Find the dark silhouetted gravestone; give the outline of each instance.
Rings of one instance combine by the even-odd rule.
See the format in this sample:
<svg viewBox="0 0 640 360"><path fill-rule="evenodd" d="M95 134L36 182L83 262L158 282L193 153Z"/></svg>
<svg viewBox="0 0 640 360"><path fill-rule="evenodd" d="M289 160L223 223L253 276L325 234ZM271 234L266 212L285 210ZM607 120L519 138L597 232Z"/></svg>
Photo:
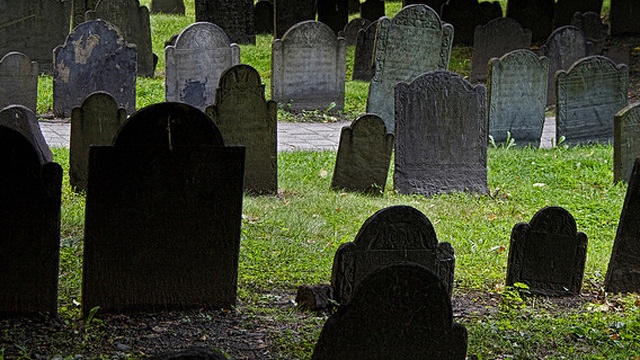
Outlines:
<svg viewBox="0 0 640 360"><path fill-rule="evenodd" d="M57 47L54 51L53 106L55 114L60 117L69 117L73 108L79 106L86 97L95 91L105 91L112 95L116 100L119 106L131 113L135 112L136 92L136 47L126 42L115 26L102 20L95 20L83 23L74 29L69 35L63 45Z"/></svg>
<svg viewBox="0 0 640 360"><path fill-rule="evenodd" d="M537 212L529 223L517 223L512 230L507 268L506 286L511 286L518 282L528 285L531 293L549 296L565 296L578 295L581 289L587 250L587 236L583 233L577 231L576 223L572 215L566 210L560 207L546 207Z"/></svg>
<svg viewBox="0 0 640 360"><path fill-rule="evenodd" d="M325 110L329 109L340 110L344 107L346 67L346 46L344 38L338 38L326 24L315 21L305 21L294 26L280 39L274 40L272 44L271 83L271 98L286 107L295 110Z"/></svg>
<svg viewBox="0 0 640 360"><path fill-rule="evenodd" d="M631 175L635 159L640 155L640 103L630 104L615 115L614 120L614 182L623 181L629 183L631 179Z"/></svg>
<svg viewBox="0 0 640 360"><path fill-rule="evenodd" d="M474 40L474 31L477 26L485 24L494 19L498 18L502 18L502 9L500 3L496 1L491 2L489 1L480 2L477 0L450 0L442 6L441 16L443 21L452 24L455 30L454 44L472 45Z"/></svg>
<svg viewBox="0 0 640 360"><path fill-rule="evenodd" d="M411 5L400 10L393 19L384 17L379 20L376 35L374 57L375 74L371 81L367 104L367 112L376 114L382 118L387 126L387 131L393 133L395 128L394 119L394 99L393 94L395 85L402 81L409 82L419 75L428 71L448 68L453 36L453 27L449 24L441 22L438 14L425 5Z"/></svg>
<svg viewBox="0 0 640 360"><path fill-rule="evenodd" d="M309 20L315 20L316 16L316 0L274 0L274 39L281 39L288 30L297 23Z"/></svg>
<svg viewBox="0 0 640 360"><path fill-rule="evenodd" d="M254 7L253 0L195 0L196 16L196 22L208 22L213 23L220 27L226 34L232 42L244 44L255 44L256 40L254 26Z"/></svg>
<svg viewBox="0 0 640 360"><path fill-rule="evenodd" d="M484 193L488 192L487 179L487 143L486 90L484 85L473 86L461 76L451 72L441 70L427 73L416 78L410 83L400 83L395 87L396 132L394 185L400 194L421 194L427 196L455 191L466 191Z"/></svg>
<svg viewBox="0 0 640 360"><path fill-rule="evenodd" d="M11 105L0 110L0 125L6 126L15 130L22 134L32 145L36 152L41 163L53 162L53 155L49 148L43 135L38 120L34 111L22 105Z"/></svg>
<svg viewBox="0 0 640 360"><path fill-rule="evenodd" d="M207 108L206 112L220 131L227 145L240 145L246 147L246 153L244 183L244 189L250 192L259 194L268 193L272 194L277 192L277 104L273 101L266 101L264 93L264 86L257 71L249 65L241 64L227 69L221 76L216 94L215 105Z"/></svg>
<svg viewBox="0 0 640 360"><path fill-rule="evenodd" d="M125 109L119 108L117 102L110 94L103 92L97 92L88 96L79 107L74 108L71 113L70 145L69 154L69 167L70 184L76 191L86 191L89 163L89 149L91 145L111 145L117 133L126 120L127 116Z"/></svg>
<svg viewBox="0 0 640 360"><path fill-rule="evenodd" d="M638 5L637 0L610 0L610 34L614 36L624 34L635 34L640 33L640 21L637 20L640 16L640 8Z"/></svg>
<svg viewBox="0 0 640 360"><path fill-rule="evenodd" d="M614 117L616 113L624 108L628 102L627 92L629 83L629 67L625 64L616 65L611 59L601 56L591 56L578 61L571 66L568 71L559 71L556 76L558 97L556 109L556 138L565 137L565 144L572 145L590 143L613 143L614 123Z"/></svg>
<svg viewBox="0 0 640 360"><path fill-rule="evenodd" d="M365 28L359 31L358 32L356 40L354 56L354 63L352 75L352 80L358 80L369 81L373 78L375 71L373 59L374 49L374 44L377 28L378 21L374 21Z"/></svg>
<svg viewBox="0 0 640 360"><path fill-rule="evenodd" d="M590 12L595 13L599 16L602 10L603 0L558 0L555 5L554 12L554 28L558 28L558 27L571 24L574 13L585 13Z"/></svg>
<svg viewBox="0 0 640 360"><path fill-rule="evenodd" d="M33 141L26 138L21 132L1 124L0 129L0 290L0 318L47 313L54 316L57 312L57 295L59 268L60 213L62 177L62 169L58 164L41 160L40 149L33 147Z"/></svg>
<svg viewBox="0 0 640 360"><path fill-rule="evenodd" d="M272 2L268 0L260 0L255 3L254 10L254 29L256 34L273 34L274 18L274 6Z"/></svg>
<svg viewBox="0 0 640 360"><path fill-rule="evenodd" d="M508 0L506 12L506 16L519 22L523 28L532 30L532 39L535 41L544 41L551 34L553 27L554 5L554 0Z"/></svg>
<svg viewBox="0 0 640 360"><path fill-rule="evenodd" d="M183 0L151 0L150 13L161 13L170 14L185 15L185 6Z"/></svg>
<svg viewBox="0 0 640 360"><path fill-rule="evenodd" d="M244 170L244 147L223 147L222 137L210 119L198 109L179 103L160 103L143 109L132 115L121 129L112 146L94 146L90 148L89 181L87 189L82 297L84 315L98 305L102 311L116 313L193 308L228 308L234 306L236 298L242 200L242 181Z"/></svg>
<svg viewBox="0 0 640 360"><path fill-rule="evenodd" d="M214 103L216 90L220 76L227 68L240 63L240 47L236 44L231 42L223 30L216 25L208 22L198 22L188 26L179 34L174 45L165 47L166 101L177 101L186 103L204 111L206 107Z"/></svg>
<svg viewBox="0 0 640 360"><path fill-rule="evenodd" d="M452 306L446 286L440 278L429 269L416 264L401 263L381 268L365 278L357 289L351 303L340 307L336 313L329 317L322 330L312 356L312 360L347 359L423 359L462 360L466 359L467 333L464 327L453 322Z"/></svg>
<svg viewBox="0 0 640 360"><path fill-rule="evenodd" d="M339 146L331 185L332 189L342 189L373 194L382 194L385 188L394 142L394 135L386 132L386 127L381 118L374 114L364 114L355 119L350 126L342 128Z"/></svg>
<svg viewBox="0 0 640 360"><path fill-rule="evenodd" d="M454 251L449 243L439 243L433 226L427 217L417 209L409 206L391 206L377 212L365 221L353 242L348 242L341 245L336 253L332 269L332 286L334 290L334 298L343 305L351 302L361 283L371 274L380 268L398 262L409 262L418 264L426 267L439 277L443 284L444 291L450 296L452 291L453 285L455 261Z"/></svg>
<svg viewBox="0 0 640 360"><path fill-rule="evenodd" d="M37 62L30 60L27 56L22 53L16 52L10 52L0 59L0 108L17 104L25 106L36 112L37 99L38 77L39 74Z"/></svg>
<svg viewBox="0 0 640 360"><path fill-rule="evenodd" d="M338 36L345 38L346 44L348 46L352 46L356 44L358 32L362 29L364 29L370 24L370 20L360 18L356 18L351 21L345 26L343 30L339 32Z"/></svg>
<svg viewBox="0 0 640 360"><path fill-rule="evenodd" d="M377 20L381 17L385 16L385 2L382 0L365 0L361 5L361 18L366 19L372 22Z"/></svg>
<svg viewBox="0 0 640 360"><path fill-rule="evenodd" d="M317 0L317 7L318 21L325 23L333 30L336 35L343 30L349 21L348 16L348 0Z"/></svg>
<svg viewBox="0 0 640 360"><path fill-rule="evenodd" d="M71 21L72 23L72 27L75 27L85 21L85 12L94 10L98 0L71 0L72 4L72 17Z"/></svg>
<svg viewBox="0 0 640 360"><path fill-rule="evenodd" d="M441 14L441 7L448 1L446 0L402 0L402 6L405 7L409 5L419 4L423 4L428 6L433 9L433 10L439 14Z"/></svg>
<svg viewBox="0 0 640 360"><path fill-rule="evenodd" d="M539 57L530 50L521 49L512 51L499 58L492 58L490 64L489 77L487 82L488 100L489 133L496 143L506 143L509 138L514 140L516 145L529 145L539 147L545 120L548 62L547 57Z"/></svg>
<svg viewBox="0 0 640 360"><path fill-rule="evenodd" d="M603 23L599 14L592 12L587 12L585 13L575 13L571 21L571 25L578 27L582 30L588 42L592 43L591 54L602 54L606 37L608 33L608 26ZM628 64L628 59L623 62Z"/></svg>

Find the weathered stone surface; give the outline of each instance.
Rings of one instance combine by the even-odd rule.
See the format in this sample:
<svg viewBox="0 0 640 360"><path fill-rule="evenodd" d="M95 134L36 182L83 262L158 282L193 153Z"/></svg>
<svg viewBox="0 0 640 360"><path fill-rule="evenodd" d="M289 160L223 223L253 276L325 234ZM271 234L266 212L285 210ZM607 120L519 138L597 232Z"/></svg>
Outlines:
<svg viewBox="0 0 640 360"><path fill-rule="evenodd" d="M85 15L87 11L91 11L95 10L95 7L98 1L99 0L72 0L72 26L74 28L80 24L85 21Z"/></svg>
<svg viewBox="0 0 640 360"><path fill-rule="evenodd" d="M176 40L174 46L165 47L166 101L176 101L183 102L203 110L208 106L213 104L215 100L215 94L221 74L227 69L240 63L240 47L236 44L231 42L223 30L213 23L207 22L199 22L190 25L183 29Z"/></svg>
<svg viewBox="0 0 640 360"><path fill-rule="evenodd" d="M553 27L554 5L554 0L508 0L506 12L506 16L512 18L520 23L523 28L532 30L532 39L535 41L543 41L551 34Z"/></svg>
<svg viewBox="0 0 640 360"><path fill-rule="evenodd" d="M604 46L608 31L608 26L603 23L598 13L590 12L584 13L575 13L571 21L571 25L578 27L582 30L588 42L592 42L591 54L603 54ZM624 63L628 64L628 60Z"/></svg>
<svg viewBox="0 0 640 360"><path fill-rule="evenodd" d="M43 135L38 120L34 111L22 105L11 105L0 110L0 125L11 128L17 131L29 141L36 152L39 160L43 164L53 162L53 155L49 148Z"/></svg>
<svg viewBox="0 0 640 360"><path fill-rule="evenodd" d="M294 26L280 39L275 39L272 44L271 93L272 99L288 108L295 110L326 110L331 108L337 110L343 109L344 105L345 80L346 74L346 44L344 38L338 38L325 23L314 21L305 21Z"/></svg>
<svg viewBox="0 0 640 360"><path fill-rule="evenodd" d="M124 108L129 113L133 113L135 109L136 93L136 47L126 42L121 34L115 26L102 20L93 20L81 24L70 33L63 45L56 47L54 52L53 103L54 113L60 117L69 117L73 108L79 106L86 97L95 91L104 91L110 94L116 99L118 106Z"/></svg>
<svg viewBox="0 0 640 360"><path fill-rule="evenodd" d="M595 13L599 16L602 10L603 0L557 0L554 10L554 28L558 28L558 27L571 24L574 14L579 13L585 13L590 12Z"/></svg>
<svg viewBox="0 0 640 360"><path fill-rule="evenodd" d="M385 2L382 0L367 0L360 4L361 10L361 18L366 19L372 22L377 20L381 17L385 16Z"/></svg>
<svg viewBox="0 0 640 360"><path fill-rule="evenodd" d="M526 284L532 293L550 296L567 296L578 295L581 289L587 250L587 237L584 233L578 232L575 220L568 211L560 207L546 207L537 212L529 223L517 223L512 230L507 268L506 286L511 286L518 282Z"/></svg>
<svg viewBox="0 0 640 360"><path fill-rule="evenodd" d="M639 8L636 0L610 0L610 33L612 36L624 34L635 34L640 33L640 21L637 20L640 16L640 8Z"/></svg>
<svg viewBox="0 0 640 360"><path fill-rule="evenodd" d="M221 28L226 34L232 42L243 44L256 44L254 24L254 7L253 0L195 0L196 16L196 21L213 23Z"/></svg>
<svg viewBox="0 0 640 360"><path fill-rule="evenodd" d="M343 30L338 33L338 36L345 38L346 44L348 46L352 46L356 44L358 32L362 29L364 29L370 24L369 20L361 18L355 18L346 25Z"/></svg>
<svg viewBox="0 0 640 360"><path fill-rule="evenodd" d="M428 269L416 264L401 263L381 268L363 280L356 292L351 303L345 306L341 306L337 313L329 317L323 328L311 359L317 360L336 359L427 359L462 360L466 359L467 339L466 328L452 321L452 307L445 283L435 274Z"/></svg>
<svg viewBox="0 0 640 360"><path fill-rule="evenodd" d="M260 0L255 3L254 10L254 29L256 34L273 34L274 22L274 6L272 2L268 0Z"/></svg>
<svg viewBox="0 0 640 360"><path fill-rule="evenodd" d="M405 7L409 5L418 4L423 4L428 6L433 9L436 13L441 14L441 7L448 1L446 0L402 0L402 6Z"/></svg>
<svg viewBox="0 0 640 360"><path fill-rule="evenodd" d="M274 0L274 39L281 39L288 30L291 27L300 22L311 20L315 20L316 15L316 0Z"/></svg>
<svg viewBox="0 0 640 360"><path fill-rule="evenodd" d="M477 0L450 0L442 6L441 16L443 21L451 24L455 28L454 44L473 45L475 28L497 18L502 18L502 9L500 3L496 1L491 2L487 1L481 2Z"/></svg>
<svg viewBox="0 0 640 360"><path fill-rule="evenodd" d="M185 15L185 6L183 0L152 0L151 2L150 13L161 13L170 14Z"/></svg>
<svg viewBox="0 0 640 360"><path fill-rule="evenodd" d="M500 58L493 58L489 64L488 95L488 101L489 133L496 143L505 143L508 138L513 139L516 145L539 147L545 120L548 62L547 57L539 57L530 50L513 50Z"/></svg>
<svg viewBox="0 0 640 360"><path fill-rule="evenodd" d="M393 133L395 128L393 91L396 84L402 81L409 82L417 76L430 70L447 69L449 62L453 36L453 27L449 24L441 22L438 14L425 5L418 4L405 7L392 19L385 17L379 19L376 35L374 55L375 74L370 84L367 106L367 112L376 114L382 118L387 126L387 131Z"/></svg>
<svg viewBox="0 0 640 360"><path fill-rule="evenodd" d="M37 62L30 60L25 54L18 52L10 52L0 59L0 109L10 105L21 105L25 106L33 111L36 111L38 79L39 72Z"/></svg>
<svg viewBox="0 0 640 360"><path fill-rule="evenodd" d="M461 76L451 72L441 70L427 73L419 76L410 83L400 82L395 88L396 132L394 186L400 194L421 194L427 196L455 191L466 191L484 193L488 192L487 179L487 144L486 89L484 85L473 86Z"/></svg>
<svg viewBox="0 0 640 360"><path fill-rule="evenodd" d="M633 166L635 160L640 154L640 103L634 103L627 106L615 115L614 120L614 182L623 181L630 183Z"/></svg>
<svg viewBox="0 0 640 360"><path fill-rule="evenodd" d="M556 78L558 99L556 109L556 134L557 140L561 137L565 137L565 144L572 145L590 143L611 143L613 139L614 126L613 122L615 114L626 106L628 102L627 93L629 81L629 70L626 64L616 65L611 59L601 56L592 56L575 62L567 71L558 71Z"/></svg>
<svg viewBox="0 0 640 360"><path fill-rule="evenodd" d="M354 65L352 75L352 80L357 80L370 81L373 77L375 73L375 69L373 61L374 47L378 21L374 21L365 28L359 31L358 32L356 40L354 56Z"/></svg>
<svg viewBox="0 0 640 360"><path fill-rule="evenodd" d="M343 30L349 21L348 18L348 0L317 0L317 7L318 21L325 23L333 30L336 35Z"/></svg>

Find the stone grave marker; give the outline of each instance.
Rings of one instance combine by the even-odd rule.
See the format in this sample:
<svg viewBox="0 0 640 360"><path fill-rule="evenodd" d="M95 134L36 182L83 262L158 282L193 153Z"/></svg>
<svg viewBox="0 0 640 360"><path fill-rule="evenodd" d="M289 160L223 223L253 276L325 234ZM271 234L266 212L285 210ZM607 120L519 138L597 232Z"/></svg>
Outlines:
<svg viewBox="0 0 640 360"><path fill-rule="evenodd" d="M256 34L273 34L274 20L274 6L272 2L268 0L260 0L255 3L254 10L254 29Z"/></svg>
<svg viewBox="0 0 640 360"><path fill-rule="evenodd" d="M553 27L554 5L554 0L508 0L506 12L506 16L515 20L522 25L523 28L532 30L532 40L536 42L545 40L551 34Z"/></svg>
<svg viewBox="0 0 640 360"><path fill-rule="evenodd" d="M572 145L590 143L613 143L614 123L614 117L616 113L624 108L628 102L627 93L629 81L629 70L626 64L616 65L611 59L601 56L591 56L578 61L566 71L559 71L556 78L558 99L556 109L556 134L557 140L564 135L566 145Z"/></svg>
<svg viewBox="0 0 640 360"><path fill-rule="evenodd" d="M592 54L603 54L605 42L608 32L608 26L603 23L599 14L592 12L588 12L584 13L575 13L571 21L571 25L578 27L582 30L588 42L592 42ZM628 60L624 63L628 64Z"/></svg>
<svg viewBox="0 0 640 360"><path fill-rule="evenodd" d="M316 0L274 0L274 39L281 39L287 31L297 23L309 20L315 20L316 16Z"/></svg>
<svg viewBox="0 0 640 360"><path fill-rule="evenodd" d="M317 0L317 9L318 21L325 23L333 30L336 35L345 28L349 21L348 16L348 0Z"/></svg>
<svg viewBox="0 0 640 360"><path fill-rule="evenodd" d="M53 162L53 155L43 135L35 112L27 107L20 105L11 105L4 108L0 112L0 125L5 126L17 131L29 141L36 152L41 163Z"/></svg>
<svg viewBox="0 0 640 360"><path fill-rule="evenodd" d="M350 125L342 128L335 166L331 184L331 188L337 190L342 189L372 194L382 194L385 188L394 142L394 135L387 133L384 121L375 114L367 114L357 117Z"/></svg>
<svg viewBox="0 0 640 360"><path fill-rule="evenodd" d="M623 181L630 183L633 166L635 160L640 154L640 135L640 103L634 103L627 106L615 115L614 120L614 182Z"/></svg>
<svg viewBox="0 0 640 360"><path fill-rule="evenodd" d="M342 110L344 105L346 67L346 44L344 39L337 37L326 24L315 21L305 21L294 26L280 39L275 39L272 44L271 85L271 95L273 100L292 110L325 110L329 109Z"/></svg>
<svg viewBox="0 0 640 360"><path fill-rule="evenodd" d="M150 13L160 13L181 15L185 15L185 6L183 0L152 0L151 2Z"/></svg>
<svg viewBox="0 0 640 360"><path fill-rule="evenodd" d="M450 0L443 5L441 14L442 20L453 25L455 31L454 44L473 45L475 28L497 18L502 18L502 9L500 3L496 1L491 2L489 1L480 2L477 0Z"/></svg>
<svg viewBox="0 0 640 360"><path fill-rule="evenodd" d="M554 29L562 26L569 25L572 23L573 16L577 13L585 13L589 12L596 13L599 17L602 10L603 0L557 0L554 10Z"/></svg>
<svg viewBox="0 0 640 360"><path fill-rule="evenodd" d="M256 44L254 25L254 4L253 0L195 0L196 16L196 22L206 22L213 23L222 29L233 43L248 44Z"/></svg>
<svg viewBox="0 0 640 360"><path fill-rule="evenodd" d="M446 0L402 0L402 7L405 7L410 5L419 4L423 4L428 6L441 16L441 9L443 5L448 1Z"/></svg>
<svg viewBox="0 0 640 360"><path fill-rule="evenodd" d="M397 191L402 194L421 194L427 196L455 191L465 191L487 193L487 144L486 89L484 85L473 86L460 75L443 70L426 73L417 77L410 83L400 82L395 89L396 131L394 185Z"/></svg>
<svg viewBox="0 0 640 360"><path fill-rule="evenodd" d="M394 119L394 103L393 90L396 84L402 81L409 82L417 76L430 70L447 69L449 62L453 36L453 26L442 22L437 13L425 5L420 4L403 7L392 20L386 17L380 18L377 27L374 54L374 62L375 72L370 85L367 104L367 112L376 114L382 118L387 126L387 131L393 133L395 128Z"/></svg>
<svg viewBox="0 0 640 360"><path fill-rule="evenodd" d="M640 16L640 7L638 7L637 0L610 0L610 33L612 36L626 34L635 34L640 33L640 23L638 19Z"/></svg>
<svg viewBox="0 0 640 360"><path fill-rule="evenodd" d="M338 33L338 36L344 38L347 46L352 46L356 44L358 32L362 29L364 29L370 24L369 20L361 18L355 18L346 25L343 30Z"/></svg>
<svg viewBox="0 0 640 360"><path fill-rule="evenodd" d="M587 250L587 237L583 232L578 232L575 220L571 214L563 208L554 206L541 209L533 217L529 223L517 223L512 230L507 267L506 285L511 286L518 282L528 285L531 293L549 296L568 296L579 295L581 289Z"/></svg>
<svg viewBox="0 0 640 360"><path fill-rule="evenodd" d="M365 0L361 5L361 18L366 19L372 22L377 21L381 17L385 16L385 4L384 0Z"/></svg>
<svg viewBox="0 0 640 360"><path fill-rule="evenodd" d="M72 18L71 20L73 29L80 24L85 21L85 15L87 11L93 11L98 1L99 0L71 0L72 6Z"/></svg>
<svg viewBox="0 0 640 360"><path fill-rule="evenodd" d="M223 30L213 23L205 22L198 22L184 28L177 38L174 45L165 47L165 70L166 74L165 87L166 101L173 102L177 101L186 103L198 108L203 111L208 106L213 104L215 100L215 93L218 82L223 71L232 66L240 63L240 47L236 44L231 42Z"/></svg>
<svg viewBox="0 0 640 360"><path fill-rule="evenodd" d="M10 52L0 59L0 108L16 104L23 105L36 112L38 80L39 72L37 62L30 60L25 54L18 52Z"/></svg>
<svg viewBox="0 0 640 360"><path fill-rule="evenodd" d="M359 31L358 32L356 40L354 56L354 62L352 76L352 80L358 80L369 81L373 78L375 71L373 58L374 48L374 44L377 28L378 21L374 21L365 28Z"/></svg>

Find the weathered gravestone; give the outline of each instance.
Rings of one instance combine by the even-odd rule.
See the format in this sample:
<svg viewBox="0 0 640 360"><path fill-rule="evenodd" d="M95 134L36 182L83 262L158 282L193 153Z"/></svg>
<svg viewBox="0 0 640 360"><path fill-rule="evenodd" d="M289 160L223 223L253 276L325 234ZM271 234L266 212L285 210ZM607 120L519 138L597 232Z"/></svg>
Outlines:
<svg viewBox="0 0 640 360"><path fill-rule="evenodd" d="M508 0L506 12L506 16L519 22L523 28L532 30L532 39L535 41L543 41L551 34L553 27L554 5L554 0Z"/></svg>
<svg viewBox="0 0 640 360"><path fill-rule="evenodd" d="M272 2L268 0L260 0L255 3L254 10L254 29L256 34L273 34L274 22L274 6Z"/></svg>
<svg viewBox="0 0 640 360"><path fill-rule="evenodd" d="M418 4L405 7L399 11L392 20L386 17L380 18L377 28L374 53L375 74L371 81L367 104L367 112L376 114L382 118L387 126L387 131L393 133L395 128L394 119L394 102L393 93L395 85L402 81L409 82L419 75L431 70L441 69L447 70L449 62L453 36L453 27L449 24L441 22L437 13L425 5Z"/></svg>
<svg viewBox="0 0 640 360"><path fill-rule="evenodd" d="M296 24L304 21L315 20L316 16L316 0L274 0L274 39L281 39L288 30L290 28Z"/></svg>
<svg viewBox="0 0 640 360"><path fill-rule="evenodd" d="M362 29L364 29L370 24L369 20L361 18L356 18L351 21L345 26L343 30L338 33L338 36L345 38L346 44L348 46L352 46L356 44L358 32Z"/></svg>
<svg viewBox="0 0 640 360"><path fill-rule="evenodd" d="M277 104L273 101L266 101L264 93L264 86L257 71L249 65L240 64L228 69L221 75L216 95L215 105L207 108L206 112L220 131L227 145L240 145L246 147L246 153L244 183L244 189L250 192L259 194L268 193L272 194L277 192Z"/></svg>
<svg viewBox="0 0 640 360"><path fill-rule="evenodd" d="M612 36L624 34L635 34L640 33L640 21L637 20L640 16L640 8L638 5L637 0L610 0L610 33Z"/></svg>
<svg viewBox="0 0 640 360"><path fill-rule="evenodd" d="M71 32L63 45L57 47L54 51L53 102L54 113L60 117L69 117L73 108L79 106L86 97L95 91L104 91L110 94L116 99L118 106L130 113L135 112L136 92L136 47L126 42L123 37L115 26L103 20L95 20L82 23Z"/></svg>
<svg viewBox="0 0 640 360"><path fill-rule="evenodd" d="M232 42L244 44L255 44L256 40L254 26L254 9L253 0L195 0L196 17L196 21L213 23L220 27L226 34Z"/></svg>
<svg viewBox="0 0 640 360"><path fill-rule="evenodd" d="M184 28L177 38L174 45L166 46L165 51L165 67L166 77L165 81L166 101L176 101L183 102L203 110L214 103L216 90L221 73L231 66L240 64L240 47L236 44L231 42L223 30L216 25L208 22L198 22Z"/></svg>
<svg viewBox="0 0 640 360"><path fill-rule="evenodd" d="M441 14L441 9L443 5L448 1L446 0L402 0L402 7L405 7L410 5L419 4L423 4L428 6L436 12L436 13Z"/></svg>
<svg viewBox="0 0 640 360"><path fill-rule="evenodd" d="M446 293L451 296L453 285L455 261L454 251L450 243L439 243L433 226L427 217L417 209L409 206L391 206L377 212L365 221L354 240L341 245L335 255L332 270L332 284L335 300L343 305L350 303L362 282L379 268L398 262L410 262L424 266L438 276Z"/></svg>
<svg viewBox="0 0 640 360"><path fill-rule="evenodd" d="M629 70L626 64L616 65L611 59L601 56L591 56L578 61L566 71L558 71L556 79L557 83L556 130L556 138L565 137L565 144L572 145L590 143L609 143L613 141L614 126L613 122L615 114L626 106L628 102L627 92L629 81Z"/></svg>
<svg viewBox="0 0 640 360"><path fill-rule="evenodd" d="M558 28L558 27L571 24L574 14L579 13L585 13L590 12L595 13L599 16L602 10L603 0L557 0L554 10L554 28Z"/></svg>
<svg viewBox="0 0 640 360"><path fill-rule="evenodd" d="M348 0L317 0L317 9L318 21L325 23L333 30L336 35L343 30L349 21L348 16Z"/></svg>
<svg viewBox="0 0 640 360"><path fill-rule="evenodd" d="M374 272L364 279L356 291L351 303L340 307L337 313L329 317L322 330L312 356L313 360L346 359L425 359L462 360L466 359L467 333L464 327L453 322L452 306L445 283L428 268L416 264L402 263L384 267Z"/></svg>
<svg viewBox="0 0 640 360"><path fill-rule="evenodd" d="M361 18L366 19L372 22L377 20L381 17L385 16L385 2L382 0L365 0L361 5Z"/></svg>
<svg viewBox="0 0 640 360"><path fill-rule="evenodd" d="M86 12L94 10L98 0L71 0L72 4L72 18L71 20L72 24L73 29L80 24L85 21L85 16Z"/></svg>
<svg viewBox="0 0 640 360"><path fill-rule="evenodd" d="M224 147L221 135L209 118L196 108L181 103L161 103L144 108L132 116L121 129L112 146L94 146L90 148L89 181L87 190L82 295L84 316L97 306L104 312L127 312L193 308L227 308L234 305L236 298L242 200L242 183L244 163L244 147Z"/></svg>
<svg viewBox="0 0 640 360"><path fill-rule="evenodd" d="M117 133L126 120L127 116L125 109L119 108L117 102L110 94L103 92L95 92L88 96L79 107L75 107L71 113L70 145L69 154L69 177L70 184L76 191L86 191L89 163L89 149L91 145L111 145Z"/></svg>
<svg viewBox="0 0 640 360"><path fill-rule="evenodd" d="M416 78L410 83L399 83L395 89L396 132L394 185L400 194L421 194L427 196L455 191L487 192L487 144L486 89L484 85L473 86L461 76L451 72L441 70L427 73Z"/></svg>
<svg viewBox="0 0 640 360"><path fill-rule="evenodd" d="M547 57L539 57L530 50L513 50L500 58L493 58L489 64L488 93L488 103L489 133L496 143L506 143L509 139L513 139L517 145L529 145L539 147L545 120L548 62Z"/></svg>
<svg viewBox="0 0 640 360"><path fill-rule="evenodd" d="M387 133L384 121L375 114L364 114L355 119L351 125L342 128L335 166L331 184L331 188L375 194L382 194L385 188L394 142L394 135Z"/></svg>
<svg viewBox="0 0 640 360"><path fill-rule="evenodd" d="M185 6L183 0L151 0L150 13L161 13L170 14L185 15Z"/></svg>
<svg viewBox="0 0 640 360"><path fill-rule="evenodd" d="M627 106L615 115L614 120L614 182L623 181L630 183L633 166L635 160L640 154L640 103L634 103Z"/></svg>
<svg viewBox="0 0 640 360"><path fill-rule="evenodd" d="M58 164L43 160L40 155L40 150L34 147L33 139L29 140L22 133L4 125L0 125L0 290L0 318L48 313L54 316L57 312L57 296L59 263L60 215L62 176L62 169Z"/></svg>
<svg viewBox="0 0 640 360"><path fill-rule="evenodd" d="M11 105L0 110L0 125L8 127L21 133L26 139L30 141L38 156L39 160L43 163L53 162L53 155L49 148L43 135L38 120L34 111L22 105Z"/></svg>
<svg viewBox="0 0 640 360"><path fill-rule="evenodd" d="M375 69L373 59L375 39L378 21L374 21L365 28L359 31L357 35L354 54L354 62L352 76L352 80L357 80L370 81L373 77L375 73Z"/></svg>
<svg viewBox="0 0 640 360"><path fill-rule="evenodd" d="M346 67L346 47L345 40L336 36L326 24L315 21L305 21L294 26L280 39L275 39L272 44L271 83L271 93L272 99L293 110L312 110L316 109L325 110L329 109L342 110L344 105Z"/></svg>
<svg viewBox="0 0 640 360"><path fill-rule="evenodd" d="M37 62L30 60L25 54L18 52L10 52L0 59L0 108L16 104L23 105L36 112L37 99L38 77L39 74Z"/></svg>
<svg viewBox="0 0 640 360"><path fill-rule="evenodd" d="M502 18L502 9L500 3L496 1L491 2L487 1L481 2L477 0L450 0L442 6L441 16L443 21L451 24L455 28L454 44L473 45L475 27L485 24L497 18Z"/></svg>
<svg viewBox="0 0 640 360"><path fill-rule="evenodd" d="M560 207L546 207L537 212L529 223L517 223L512 230L507 268L506 286L511 286L517 283L523 283L527 285L532 293L548 296L565 296L578 295L581 289L587 250L587 237L583 232L578 232L575 220L568 211Z"/></svg>
<svg viewBox="0 0 640 360"><path fill-rule="evenodd" d="M588 42L592 42L592 54L601 54L603 51L605 41L608 31L608 26L603 23L599 14L592 12L587 12L585 13L575 13L571 21L571 25L578 27L582 30ZM628 60L624 63L628 64Z"/></svg>

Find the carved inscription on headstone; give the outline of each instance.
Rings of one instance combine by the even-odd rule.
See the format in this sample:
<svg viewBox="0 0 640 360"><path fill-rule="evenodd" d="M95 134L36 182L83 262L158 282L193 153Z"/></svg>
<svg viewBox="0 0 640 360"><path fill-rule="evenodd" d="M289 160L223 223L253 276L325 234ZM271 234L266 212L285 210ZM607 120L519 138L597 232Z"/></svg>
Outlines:
<svg viewBox="0 0 640 360"><path fill-rule="evenodd" d="M281 39L289 28L298 23L309 20L315 20L316 8L316 0L274 0L274 39Z"/></svg>
<svg viewBox="0 0 640 360"><path fill-rule="evenodd" d="M519 22L523 28L532 30L532 39L535 41L543 41L551 34L553 26L554 6L554 0L508 0L506 12L506 16Z"/></svg>
<svg viewBox="0 0 640 360"><path fill-rule="evenodd" d="M374 77L375 69L373 60L374 44L377 28L378 21L374 21L365 28L359 31L358 32L356 40L354 56L354 63L352 75L352 80L358 80L369 81Z"/></svg>
<svg viewBox="0 0 640 360"><path fill-rule="evenodd" d="M232 42L244 44L256 44L254 25L254 9L253 0L195 0L196 16L196 22L208 22L213 23L220 27L226 34Z"/></svg>
<svg viewBox="0 0 640 360"><path fill-rule="evenodd" d="M634 161L640 154L640 103L634 103L627 106L615 115L614 120L614 182L623 181L630 183L631 177Z"/></svg>
<svg viewBox="0 0 640 360"><path fill-rule="evenodd" d="M39 73L38 69L38 65L35 61L31 61L26 55L18 52L10 52L0 59L0 108L16 104L23 105L36 112L37 99L38 77Z"/></svg>

